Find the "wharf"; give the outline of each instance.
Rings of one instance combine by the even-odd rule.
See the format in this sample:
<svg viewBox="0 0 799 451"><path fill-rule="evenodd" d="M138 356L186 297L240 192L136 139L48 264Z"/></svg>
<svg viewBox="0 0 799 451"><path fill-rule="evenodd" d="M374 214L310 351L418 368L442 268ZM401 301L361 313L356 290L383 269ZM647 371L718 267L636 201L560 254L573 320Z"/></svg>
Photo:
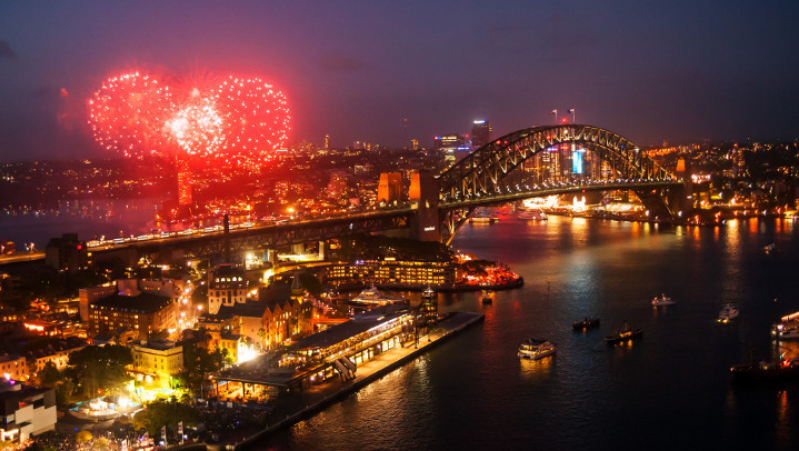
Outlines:
<svg viewBox="0 0 799 451"><path fill-rule="evenodd" d="M456 312L449 315L437 324L437 331L420 337L418 342L401 348L395 348L381 354L372 360L358 365L356 377L344 383L338 379L297 392L291 392L281 395L274 410L269 415L269 422L265 429L253 429L237 431L224 437L221 443L208 445L208 449L217 449L234 450L243 448L252 443L269 435L277 430L288 427L309 417L411 361L467 328L484 320L484 315L480 313Z"/></svg>

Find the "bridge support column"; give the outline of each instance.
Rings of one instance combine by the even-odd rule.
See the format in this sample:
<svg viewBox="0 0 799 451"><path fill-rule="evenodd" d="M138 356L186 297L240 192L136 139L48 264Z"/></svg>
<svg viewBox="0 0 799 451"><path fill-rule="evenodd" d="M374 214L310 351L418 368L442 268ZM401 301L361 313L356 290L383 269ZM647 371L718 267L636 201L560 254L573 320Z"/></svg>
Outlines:
<svg viewBox="0 0 799 451"><path fill-rule="evenodd" d="M272 269L274 269L278 267L279 260L278 257L278 251L273 249L267 249L266 252L266 259L271 265Z"/></svg>
<svg viewBox="0 0 799 451"><path fill-rule="evenodd" d="M325 261L326 253L326 242L324 241L319 241L318 244L318 259L323 261L324 259Z"/></svg>
<svg viewBox="0 0 799 451"><path fill-rule="evenodd" d="M440 186L439 182L430 171L419 171L411 173L411 182L409 196L412 205L416 205L416 213L412 218L410 226L411 238L422 241L441 241L441 222L440 224L438 205Z"/></svg>

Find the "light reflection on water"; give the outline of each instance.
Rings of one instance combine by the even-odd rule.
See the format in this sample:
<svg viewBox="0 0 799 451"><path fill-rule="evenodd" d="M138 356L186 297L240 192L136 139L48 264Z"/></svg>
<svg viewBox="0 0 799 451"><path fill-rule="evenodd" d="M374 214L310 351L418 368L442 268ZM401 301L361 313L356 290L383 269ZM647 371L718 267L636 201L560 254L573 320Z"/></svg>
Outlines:
<svg viewBox="0 0 799 451"><path fill-rule="evenodd" d="M790 411L799 401L795 391L734 390L730 383L729 366L747 360L750 347L759 360L777 352L769 337L769 328L776 314L799 310L799 279L795 275L799 253L794 227L764 219L738 220L720 228L672 227L555 217L546 222L505 221L485 227L464 227L454 245L483 258L503 261L526 278L523 289L497 292L492 305L482 305L475 293L439 295L441 310L485 311L486 321L429 353L315 417L260 444L262 448L291 449L604 449L630 445L645 449L795 449L799 444L799 418ZM520 360L516 354L520 341L528 337L547 338L559 347L555 357L539 361ZM645 331L641 339L622 346L608 347L602 339L625 320ZM723 302L737 302L742 317L726 325L715 322ZM595 315L603 320L599 328L580 333L571 331L572 321ZM676 305L654 308L648 301L662 292L676 299ZM799 353L799 343L790 343L779 349L786 353ZM766 254L762 247L774 241L778 251Z"/></svg>

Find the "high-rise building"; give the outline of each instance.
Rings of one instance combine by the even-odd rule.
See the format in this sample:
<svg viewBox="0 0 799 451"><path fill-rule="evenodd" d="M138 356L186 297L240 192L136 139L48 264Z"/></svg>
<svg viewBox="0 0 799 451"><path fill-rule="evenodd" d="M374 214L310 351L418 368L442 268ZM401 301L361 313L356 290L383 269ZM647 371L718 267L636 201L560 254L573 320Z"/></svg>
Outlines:
<svg viewBox="0 0 799 451"><path fill-rule="evenodd" d="M329 150L330 148L330 137L329 135L325 135L324 142L324 148L325 150Z"/></svg>
<svg viewBox="0 0 799 451"><path fill-rule="evenodd" d="M414 138L415 139L411 139L411 148L414 152L415 151L419 150L419 140Z"/></svg>
<svg viewBox="0 0 799 451"><path fill-rule="evenodd" d="M490 142L492 138L491 135L492 130L491 128L490 121L483 119L479 120L475 120L473 123L472 132L472 148L475 149L481 147L486 144Z"/></svg>

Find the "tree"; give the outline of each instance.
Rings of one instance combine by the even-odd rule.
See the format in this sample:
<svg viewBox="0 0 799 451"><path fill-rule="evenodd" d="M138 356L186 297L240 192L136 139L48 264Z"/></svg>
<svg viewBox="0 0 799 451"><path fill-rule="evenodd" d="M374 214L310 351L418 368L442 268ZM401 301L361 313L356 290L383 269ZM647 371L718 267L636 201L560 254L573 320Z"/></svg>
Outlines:
<svg viewBox="0 0 799 451"><path fill-rule="evenodd" d="M83 390L84 394L90 398L97 396L98 390L102 388L107 393L118 393L130 379L124 367L133 363L132 355L129 349L123 346L115 345L107 345L102 347L96 346L90 346L69 354L69 367L74 370L77 383Z"/></svg>
<svg viewBox="0 0 799 451"><path fill-rule="evenodd" d="M133 425L138 429L146 429L151 436L159 437L161 428L165 426L170 430L175 431L179 422L183 422L185 426L194 426L199 420L199 415L197 411L189 405L173 400L158 400L145 404L145 409L137 413L133 419Z"/></svg>
<svg viewBox="0 0 799 451"><path fill-rule="evenodd" d="M226 357L226 350L223 352L218 349L212 352L204 348L188 345L183 347L184 353L184 357L185 377L180 377L181 381L186 383L196 394L202 395L202 384L207 378L208 374L219 371L224 366Z"/></svg>

